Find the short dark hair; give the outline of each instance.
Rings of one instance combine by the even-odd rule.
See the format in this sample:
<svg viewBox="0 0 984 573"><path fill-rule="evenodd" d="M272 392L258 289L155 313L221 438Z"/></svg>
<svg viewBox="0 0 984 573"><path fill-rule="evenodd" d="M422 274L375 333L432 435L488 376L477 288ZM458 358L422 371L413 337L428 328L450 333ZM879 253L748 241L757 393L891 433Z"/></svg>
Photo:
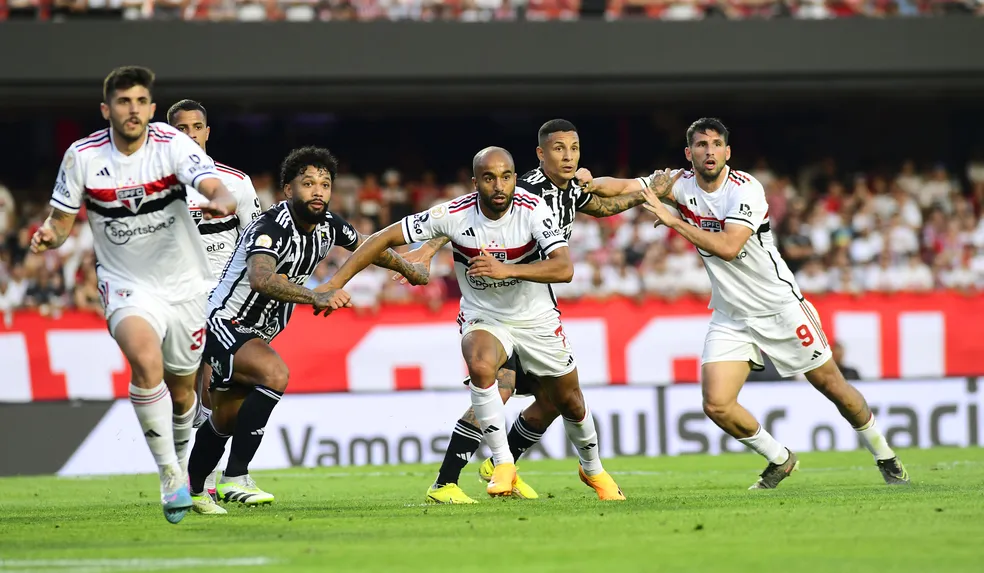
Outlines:
<svg viewBox="0 0 984 573"><path fill-rule="evenodd" d="M336 158L328 149L312 146L306 146L292 150L284 160L281 169L281 188L292 181L308 167L312 166L318 169L327 169L333 182L337 173L338 163Z"/></svg>
<svg viewBox="0 0 984 573"><path fill-rule="evenodd" d="M153 71L148 68L139 66L124 66L114 69L105 79L103 85L103 96L104 102L109 103L111 97L115 92L129 89L135 86L141 86L146 88L151 94L151 98L153 98L153 87L155 79L155 75Z"/></svg>
<svg viewBox="0 0 984 573"><path fill-rule="evenodd" d="M561 119L553 119L544 123L540 128L538 132L538 145L542 147L545 146L548 136L554 133L561 132L577 132L577 130L573 123L567 120Z"/></svg>
<svg viewBox="0 0 984 573"><path fill-rule="evenodd" d="M729 132L720 119L704 117L692 123L688 129L686 134L688 148L693 142L693 137L695 133L700 133L705 134L709 131L714 131L721 135L724 140L726 146L729 144Z"/></svg>
<svg viewBox="0 0 984 573"><path fill-rule="evenodd" d="M207 112L204 106L199 102L189 99L184 99L172 105L169 109L166 116L168 124L173 125L175 116L180 112L187 111L198 111L202 114L204 122L207 124Z"/></svg>

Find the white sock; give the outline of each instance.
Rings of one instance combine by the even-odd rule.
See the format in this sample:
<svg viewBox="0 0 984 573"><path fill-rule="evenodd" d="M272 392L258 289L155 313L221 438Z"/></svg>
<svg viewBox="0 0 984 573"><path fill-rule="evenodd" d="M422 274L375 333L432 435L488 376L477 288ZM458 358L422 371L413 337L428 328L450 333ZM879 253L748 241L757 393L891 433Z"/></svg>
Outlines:
<svg viewBox="0 0 984 573"><path fill-rule="evenodd" d="M862 442L876 460L881 460L890 459L896 457L895 453L889 445L886 439L877 426L873 413L868 422L863 426L855 429L858 433Z"/></svg>
<svg viewBox="0 0 984 573"><path fill-rule="evenodd" d="M577 451L582 469L587 476L594 476L604 472L600 457L599 447L596 429L590 410L586 406L584 419L580 421L573 421L566 418L563 419L564 425L568 438Z"/></svg>
<svg viewBox="0 0 984 573"><path fill-rule="evenodd" d="M508 445L505 419L504 406L496 383L486 389L481 389L469 383L472 405L476 418L479 422L485 440L492 453L493 460L496 465L515 462Z"/></svg>
<svg viewBox="0 0 984 573"><path fill-rule="evenodd" d="M783 446L760 425L758 431L751 437L738 439L738 441L744 444L767 459L772 464L780 465L788 460L788 450Z"/></svg>
<svg viewBox="0 0 984 573"><path fill-rule="evenodd" d="M194 430L194 422L196 417L197 409L195 405L185 413L180 415L174 414L172 420L174 445L179 464L184 472L187 472L187 468L190 454L191 437Z"/></svg>
<svg viewBox="0 0 984 573"><path fill-rule="evenodd" d="M150 389L138 388L131 383L129 387L129 395L146 440L155 461L162 471L166 468L177 469L178 459L175 451L172 424L172 400L166 385L162 382L157 386Z"/></svg>
<svg viewBox="0 0 984 573"><path fill-rule="evenodd" d="M193 427L197 428L204 424L209 418L211 414L211 410L203 405L204 404L199 403L198 406L197 413L194 419Z"/></svg>

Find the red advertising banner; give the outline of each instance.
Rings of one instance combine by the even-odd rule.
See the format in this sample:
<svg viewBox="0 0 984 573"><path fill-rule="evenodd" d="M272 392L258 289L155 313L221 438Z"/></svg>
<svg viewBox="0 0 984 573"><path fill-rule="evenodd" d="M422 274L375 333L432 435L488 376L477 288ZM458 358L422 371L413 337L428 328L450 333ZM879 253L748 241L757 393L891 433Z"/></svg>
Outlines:
<svg viewBox="0 0 984 573"><path fill-rule="evenodd" d="M291 369L289 392L301 393L459 388L465 374L455 319L458 304L447 304L435 312L420 306L389 306L374 315L360 315L346 309L323 319L299 307L289 327L273 344ZM812 297L828 337L841 342L845 349L844 363L857 369L865 379L984 375L984 343L978 329L984 315L984 297L940 292L920 294ZM639 303L622 299L561 303L565 330L574 348L583 385L648 385L698 381L699 359L709 316L705 301L687 298L671 302L650 300ZM100 316L71 312L56 320L29 313L19 313L10 329L0 329L0 360L5 378L0 385L0 401L14 402L67 399L105 399L127 396L128 368Z"/></svg>

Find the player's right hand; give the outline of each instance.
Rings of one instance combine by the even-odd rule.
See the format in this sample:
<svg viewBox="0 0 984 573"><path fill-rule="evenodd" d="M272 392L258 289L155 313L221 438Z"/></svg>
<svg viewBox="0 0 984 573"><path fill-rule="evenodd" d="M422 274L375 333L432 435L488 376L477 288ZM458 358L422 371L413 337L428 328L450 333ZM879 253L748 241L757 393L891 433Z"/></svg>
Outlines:
<svg viewBox="0 0 984 573"><path fill-rule="evenodd" d="M57 238L54 231L46 220L32 237L30 247L32 253L38 254L43 252L54 246Z"/></svg>
<svg viewBox="0 0 984 573"><path fill-rule="evenodd" d="M648 189L659 198L668 196L672 189L675 183L683 173L683 169L672 170L668 168L661 171L657 170L653 173Z"/></svg>
<svg viewBox="0 0 984 573"><path fill-rule="evenodd" d="M401 255L403 259L415 266L421 265L422 276L429 277L430 267L431 260L436 253L429 253L429 250L422 246L407 252ZM409 282L415 286L425 284L428 282L426 279L421 282L408 281L408 279L399 273L394 273L391 278L395 281L399 280L401 285Z"/></svg>
<svg viewBox="0 0 984 573"><path fill-rule="evenodd" d="M350 295L344 290L331 288L319 292L315 292L315 299L313 304L315 316L322 314L327 317L332 312L341 308L350 308L353 306L350 300Z"/></svg>
<svg viewBox="0 0 984 573"><path fill-rule="evenodd" d="M575 172L575 178L582 188L582 191L586 193L591 193L596 190L592 187L593 176L589 170L582 167Z"/></svg>

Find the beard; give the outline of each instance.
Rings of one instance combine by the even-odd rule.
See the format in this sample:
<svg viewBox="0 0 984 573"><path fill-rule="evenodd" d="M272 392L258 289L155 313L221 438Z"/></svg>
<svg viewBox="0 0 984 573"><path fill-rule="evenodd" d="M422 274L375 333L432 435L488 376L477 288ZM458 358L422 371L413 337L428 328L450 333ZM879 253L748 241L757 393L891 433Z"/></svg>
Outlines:
<svg viewBox="0 0 984 573"><path fill-rule="evenodd" d="M726 166L726 162L720 162L711 170L704 169L702 166L704 164L698 165L695 162L693 165L695 173L705 181L710 182L716 179L721 173Z"/></svg>
<svg viewBox="0 0 984 573"><path fill-rule="evenodd" d="M327 208L326 203L319 211L309 206L307 202L299 200L293 200L291 204L294 214L305 223L314 225L322 223L326 220Z"/></svg>
<svg viewBox="0 0 984 573"><path fill-rule="evenodd" d="M140 127L134 126L128 122L132 119L129 116L126 120L119 122L111 118L111 123L114 133L128 142L134 142L143 138L146 130L146 124L140 120ZM136 129L135 133L131 130Z"/></svg>
<svg viewBox="0 0 984 573"><path fill-rule="evenodd" d="M479 199L483 206L493 213L504 213L512 206L512 198L510 195L502 205L498 205L492 202L492 197L486 198L480 192Z"/></svg>

